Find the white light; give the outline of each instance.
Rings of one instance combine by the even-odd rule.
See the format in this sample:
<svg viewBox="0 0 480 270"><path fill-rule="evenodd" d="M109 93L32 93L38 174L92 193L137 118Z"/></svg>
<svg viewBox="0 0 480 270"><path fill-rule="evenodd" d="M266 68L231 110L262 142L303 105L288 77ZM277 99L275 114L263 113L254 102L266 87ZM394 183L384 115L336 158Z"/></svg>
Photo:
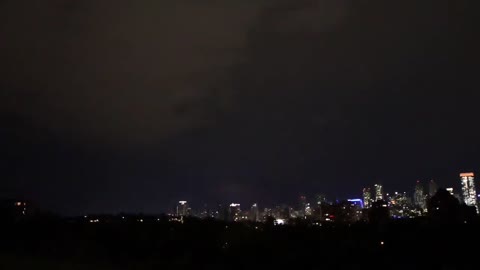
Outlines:
<svg viewBox="0 0 480 270"><path fill-rule="evenodd" d="M285 220L283 219L276 219L274 223L276 225L285 225Z"/></svg>
<svg viewBox="0 0 480 270"><path fill-rule="evenodd" d="M380 244L381 245L383 246L384 245L384 241L381 241Z"/></svg>

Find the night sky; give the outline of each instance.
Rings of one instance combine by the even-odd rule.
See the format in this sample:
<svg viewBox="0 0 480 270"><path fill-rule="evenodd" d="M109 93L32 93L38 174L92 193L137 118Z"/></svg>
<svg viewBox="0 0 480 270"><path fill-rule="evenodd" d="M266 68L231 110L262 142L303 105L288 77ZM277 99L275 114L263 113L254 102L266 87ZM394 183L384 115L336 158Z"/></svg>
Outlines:
<svg viewBox="0 0 480 270"><path fill-rule="evenodd" d="M54 0L33 1L1 0L0 6L0 197L26 197L44 208L66 214L127 211L153 213L169 210L179 200L189 200L195 206L203 203L238 202L246 205L257 201L262 206L278 202L293 203L300 194L326 193L329 199L359 197L364 186L383 183L387 191L413 191L415 181L435 179L441 186L459 187L458 172L472 170L480 173L479 78L478 5L476 1L294 0L167 0L163 1L93 0L74 1Z"/></svg>

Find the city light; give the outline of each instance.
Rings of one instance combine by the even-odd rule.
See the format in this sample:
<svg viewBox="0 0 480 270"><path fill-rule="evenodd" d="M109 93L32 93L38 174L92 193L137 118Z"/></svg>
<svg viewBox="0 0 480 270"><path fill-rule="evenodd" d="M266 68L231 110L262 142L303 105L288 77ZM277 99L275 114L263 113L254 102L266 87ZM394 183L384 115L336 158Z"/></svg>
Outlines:
<svg viewBox="0 0 480 270"><path fill-rule="evenodd" d="M283 219L276 219L274 223L274 225L285 225L286 223L287 222Z"/></svg>
<svg viewBox="0 0 480 270"><path fill-rule="evenodd" d="M360 203L362 209L363 207L364 209L364 203L362 199L348 199L347 201L356 203Z"/></svg>
<svg viewBox="0 0 480 270"><path fill-rule="evenodd" d="M477 214L479 210L477 204L477 197L474 180L474 173L472 172L468 172L466 173L461 173L460 175L462 188L463 196L464 203L469 206L473 206L476 208Z"/></svg>

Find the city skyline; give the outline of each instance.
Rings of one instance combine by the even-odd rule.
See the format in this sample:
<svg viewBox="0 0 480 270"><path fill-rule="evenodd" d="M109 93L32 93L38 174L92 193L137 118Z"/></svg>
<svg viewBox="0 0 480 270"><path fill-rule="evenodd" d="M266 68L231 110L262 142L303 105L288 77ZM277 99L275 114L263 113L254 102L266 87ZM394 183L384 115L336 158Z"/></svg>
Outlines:
<svg viewBox="0 0 480 270"><path fill-rule="evenodd" d="M289 207L293 209L304 209L303 215L312 215L307 213L308 209L313 208L323 203L330 204L336 204L344 202L357 202L361 200L361 209L369 209L375 201L385 201L387 202L399 194L404 194L405 198L409 200L409 205L417 207L426 213L427 205L427 201L440 189L446 190L457 199L459 203L476 207L478 212L478 202L479 198L476 194L477 185L473 184L474 182L475 173L471 172L460 173L460 182L446 187L440 186L433 180L429 180L423 181L417 180L413 189L409 191L394 191L389 189L385 190L383 185L379 184L374 184L370 187L366 186L358 196L353 196L341 198L329 198L320 192L313 192L311 196L306 196L304 193L297 196L298 201L293 203L282 201L274 203L263 203L261 199L250 202L235 203L239 201L234 199L209 204L202 201L195 202L184 200L179 200L175 206L164 213L180 216L187 216L194 213L198 215L206 209L219 211L219 208L230 206L230 208L234 207L240 211L242 205L244 206L243 210L250 208L255 210L257 219L259 209L272 209L276 207ZM470 182L465 191L461 188L465 185L464 177L467 177ZM470 194L475 193L474 197L466 197L465 193ZM460 188L454 188L451 186L460 186Z"/></svg>

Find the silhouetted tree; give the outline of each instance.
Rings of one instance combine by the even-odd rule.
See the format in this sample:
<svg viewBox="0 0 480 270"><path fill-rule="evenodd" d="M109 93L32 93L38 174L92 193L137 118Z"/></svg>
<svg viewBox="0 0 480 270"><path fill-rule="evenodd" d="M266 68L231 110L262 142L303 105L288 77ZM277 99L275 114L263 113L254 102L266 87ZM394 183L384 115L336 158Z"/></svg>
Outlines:
<svg viewBox="0 0 480 270"><path fill-rule="evenodd" d="M428 214L432 221L445 223L449 223L458 221L460 217L461 212L460 205L459 201L445 189L439 189L435 195L430 198L427 202Z"/></svg>

